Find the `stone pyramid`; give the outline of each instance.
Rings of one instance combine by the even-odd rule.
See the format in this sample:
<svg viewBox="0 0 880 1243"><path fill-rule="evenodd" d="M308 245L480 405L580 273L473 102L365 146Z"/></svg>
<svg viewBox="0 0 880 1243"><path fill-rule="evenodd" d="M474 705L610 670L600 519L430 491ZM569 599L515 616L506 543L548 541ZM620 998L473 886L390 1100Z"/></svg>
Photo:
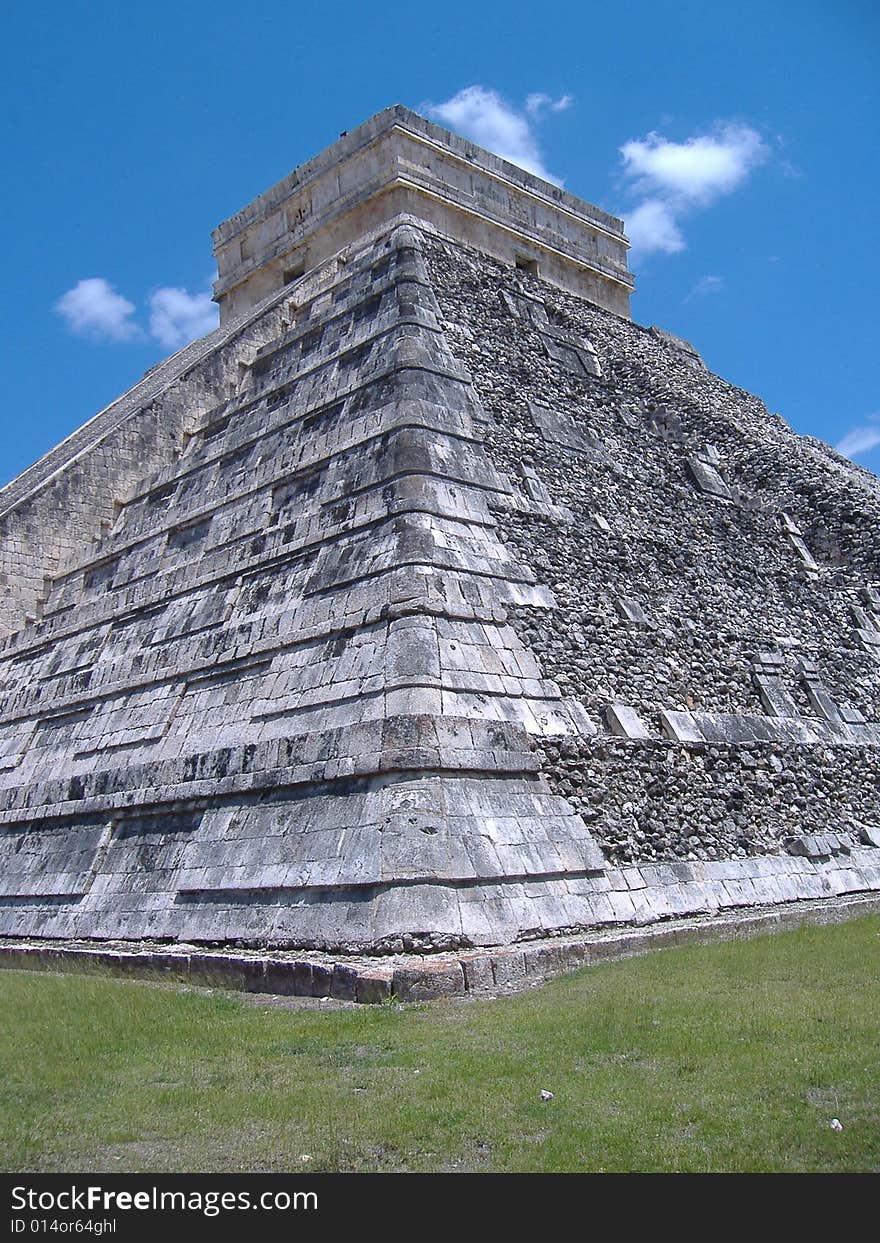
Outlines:
<svg viewBox="0 0 880 1243"><path fill-rule="evenodd" d="M395 106L355 130L215 230L221 327L171 358L0 492L0 628L0 936L178 941L374 952L498 945L540 935L880 889L880 483L710 372L687 342L631 322L622 222Z"/></svg>

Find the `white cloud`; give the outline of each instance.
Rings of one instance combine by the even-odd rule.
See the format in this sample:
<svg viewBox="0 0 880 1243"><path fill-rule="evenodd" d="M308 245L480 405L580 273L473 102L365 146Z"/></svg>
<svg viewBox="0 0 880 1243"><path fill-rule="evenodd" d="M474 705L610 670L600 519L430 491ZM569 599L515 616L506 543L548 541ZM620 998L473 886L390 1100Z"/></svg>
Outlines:
<svg viewBox="0 0 880 1243"><path fill-rule="evenodd" d="M116 291L106 279L98 277L83 279L60 297L54 305L54 310L63 317L69 327L74 333L98 340L108 340L120 342L136 340L142 336L141 330L132 318L136 307Z"/></svg>
<svg viewBox="0 0 880 1243"><path fill-rule="evenodd" d="M626 216L625 227L633 248L641 253L659 251L669 254L677 253L685 248L685 241L675 221L674 214L668 204L658 199L647 199Z"/></svg>
<svg viewBox="0 0 880 1243"><path fill-rule="evenodd" d="M869 423L853 428L834 446L837 452L851 459L868 452L880 445L880 414L869 416Z"/></svg>
<svg viewBox="0 0 880 1243"><path fill-rule="evenodd" d="M569 94L564 94L555 100L548 94L541 92L537 92L528 95L525 102L526 112L531 116L537 116L546 108L554 112L566 111L574 102L574 97Z"/></svg>
<svg viewBox="0 0 880 1243"><path fill-rule="evenodd" d="M719 196L728 194L741 185L751 171L767 157L767 149L759 134L748 126L732 123L717 123L714 134L693 136L683 143L669 141L656 132L649 133L645 139L628 141L620 148L624 161L624 172L640 191L705 206Z"/></svg>
<svg viewBox="0 0 880 1243"><path fill-rule="evenodd" d="M756 130L740 123L717 122L711 133L694 135L680 144L651 131L644 139L627 141L620 149L623 160L623 176L631 191L643 200L627 217L628 231L635 250L645 253L656 250L675 254L686 246L680 227L680 219L694 209L707 207L718 198L731 193L743 185L753 170L768 158L769 150Z"/></svg>
<svg viewBox="0 0 880 1243"><path fill-rule="evenodd" d="M697 281L686 296L684 301L688 301L696 297L703 297L719 293L723 287L724 282L722 278L716 275L705 275Z"/></svg>
<svg viewBox="0 0 880 1243"><path fill-rule="evenodd" d="M566 95L555 101L540 93L530 95L526 102L526 114L516 110L495 91L479 85L472 85L460 91L450 99L437 105L429 103L421 105L426 113L504 159L544 179L562 185L561 181L545 168L537 140L530 121L546 105L560 112L572 101Z"/></svg>
<svg viewBox="0 0 880 1243"><path fill-rule="evenodd" d="M99 341L134 342L143 341L147 335L134 318L136 306L119 294L105 278L82 279L55 303L54 310L60 314L74 333ZM211 331L217 326L218 312L209 292L190 294L183 288L161 286L149 298L149 334L167 349L176 349Z"/></svg>
<svg viewBox="0 0 880 1243"><path fill-rule="evenodd" d="M190 294L183 288L164 287L156 290L150 297L150 333L166 348L177 349L215 329L218 322L218 309L209 292Z"/></svg>

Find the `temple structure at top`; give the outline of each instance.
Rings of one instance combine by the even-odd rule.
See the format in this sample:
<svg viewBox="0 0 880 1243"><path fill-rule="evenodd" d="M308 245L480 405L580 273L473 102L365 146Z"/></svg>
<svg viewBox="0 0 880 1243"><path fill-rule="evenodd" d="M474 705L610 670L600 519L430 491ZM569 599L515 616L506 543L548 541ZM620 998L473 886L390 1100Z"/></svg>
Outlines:
<svg viewBox="0 0 880 1243"><path fill-rule="evenodd" d="M215 230L213 238L219 276L214 288L223 323L243 313L269 295L387 225L395 216L410 215L430 224L443 235L469 245L483 253L539 275L544 280L625 317L634 283L626 262L628 245L621 220L430 122L399 104L379 113L279 182Z"/></svg>

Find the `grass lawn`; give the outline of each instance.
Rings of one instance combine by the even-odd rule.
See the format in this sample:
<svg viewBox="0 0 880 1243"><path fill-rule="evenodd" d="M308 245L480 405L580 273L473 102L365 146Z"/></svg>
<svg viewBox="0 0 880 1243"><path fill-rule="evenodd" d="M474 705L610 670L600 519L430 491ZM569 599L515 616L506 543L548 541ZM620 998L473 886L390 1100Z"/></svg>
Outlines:
<svg viewBox="0 0 880 1243"><path fill-rule="evenodd" d="M293 1010L227 993L191 991L95 976L0 971L0 1169L10 1171L458 1171L859 1171L880 1169L880 918L873 916L835 927L805 929L746 942L660 951L647 957L583 970L516 997L452 1004Z"/></svg>

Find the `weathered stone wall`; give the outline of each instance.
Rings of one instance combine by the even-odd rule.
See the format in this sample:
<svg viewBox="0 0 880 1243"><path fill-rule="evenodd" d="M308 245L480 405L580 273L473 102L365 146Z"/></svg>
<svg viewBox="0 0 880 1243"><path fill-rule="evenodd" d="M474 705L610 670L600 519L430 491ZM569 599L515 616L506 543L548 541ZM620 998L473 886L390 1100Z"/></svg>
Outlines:
<svg viewBox="0 0 880 1243"><path fill-rule="evenodd" d="M433 241L427 258L454 353L469 368L488 415L487 445L494 463L519 482L523 502L497 511L501 535L552 592L555 608L513 607L511 623L564 693L581 701L596 726L598 736L538 746L552 786L578 808L611 859L729 858L778 850L785 840L832 826L853 842L863 821L879 823L878 750L840 727L850 746L819 745L845 722L880 721L876 583L880 575L880 484L819 443L798 436L753 397L709 372L684 344L610 314L477 254ZM729 745L682 744L666 735L684 719L728 732ZM646 738L622 737L609 714L619 704L634 710ZM770 714L756 673L763 669L778 700Z"/></svg>
<svg viewBox="0 0 880 1243"><path fill-rule="evenodd" d="M403 936L428 948L507 938L520 930L573 920L560 906L569 885L601 871L605 863L582 819L540 780L527 735L576 734L579 719L506 622L506 605L540 605L547 594L498 538L489 505L512 489L484 457L481 407L446 346L414 230L403 226L369 244L351 263L291 292L282 317L265 310L257 326L269 336L234 392L200 417L181 456L136 486L100 549L87 550L54 579L39 625L11 636L0 660L0 926L17 934L238 939L317 946L388 948Z"/></svg>
<svg viewBox="0 0 880 1243"><path fill-rule="evenodd" d="M878 888L877 767L880 603L873 577L878 498L870 479L796 436L756 401L708 373L690 349L453 244L409 219L370 238L346 261L315 270L194 360L169 423L194 414L184 449L134 484L99 547L84 542L52 579L39 622L8 636L0 655L0 935L174 939L393 953L492 945L548 933ZM836 552L820 549L810 519L814 501ZM790 473L767 471L775 457L791 463Z"/></svg>
<svg viewBox="0 0 880 1243"><path fill-rule="evenodd" d="M259 325L246 321L199 340L147 373L143 380L3 489L0 500L0 639L39 615L54 578L74 560L99 546L119 516L122 506L150 476L177 460L202 414L234 392L240 379L240 368L275 329L271 314L259 316Z"/></svg>

